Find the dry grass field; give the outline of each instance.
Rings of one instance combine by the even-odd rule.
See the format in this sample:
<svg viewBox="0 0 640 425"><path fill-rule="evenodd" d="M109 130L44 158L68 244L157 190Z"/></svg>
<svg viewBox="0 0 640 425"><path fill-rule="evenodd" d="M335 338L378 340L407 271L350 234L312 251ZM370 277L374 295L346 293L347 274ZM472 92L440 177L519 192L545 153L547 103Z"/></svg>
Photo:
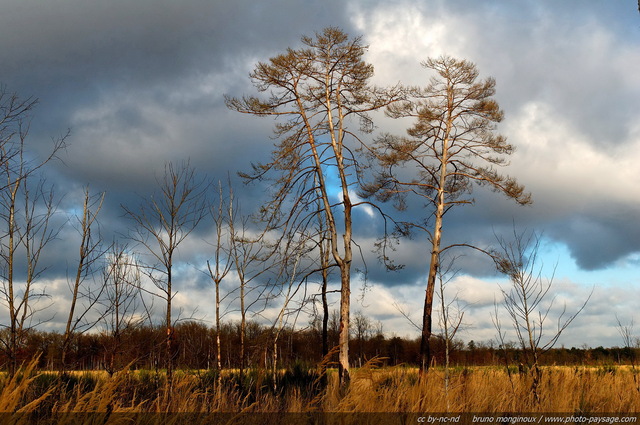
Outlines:
<svg viewBox="0 0 640 425"><path fill-rule="evenodd" d="M242 381L233 373L223 375L221 387L214 372L180 372L176 374L173 389L168 392L162 372L138 371L123 371L111 377L101 372L74 373L62 378L54 373L37 372L29 365L11 380L5 376L0 379L0 412L68 413L79 412L142 412L149 413L172 412L343 412L430 413L484 412L491 413L508 412L617 413L640 412L640 371L630 367L548 367L543 369L538 401L531 395L531 377L527 373L507 372L505 368L491 367L457 368L451 370L447 386L443 369L432 369L421 383L416 370L411 368L376 368L370 365L353 371L351 384L345 390L338 387L336 373L330 372L324 385L317 372L300 369L281 374L275 382L267 375L258 371L249 371Z"/></svg>

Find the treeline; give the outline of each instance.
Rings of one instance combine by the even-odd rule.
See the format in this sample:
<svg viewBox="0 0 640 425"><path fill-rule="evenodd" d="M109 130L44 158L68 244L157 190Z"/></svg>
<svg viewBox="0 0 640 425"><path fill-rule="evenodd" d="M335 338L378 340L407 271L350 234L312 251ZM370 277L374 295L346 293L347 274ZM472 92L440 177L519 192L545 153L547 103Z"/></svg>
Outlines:
<svg viewBox="0 0 640 425"><path fill-rule="evenodd" d="M31 358L39 357L38 367L45 370L58 370L65 368L76 370L103 370L115 372L126 367L151 370L165 369L170 362L178 369L216 369L217 337L216 329L196 321L186 321L175 324L172 348L172 361L168 362L166 356L166 326L141 325L123 330L117 338L107 332L79 334L73 341L73 345L67 350L65 365L61 364L61 353L64 342L64 334L35 330L29 331L20 354L20 362L28 362ZM239 355L243 337L242 322L222 322L220 329L221 367L225 369L252 368L271 369L273 360L273 340L277 329L248 320L244 325L245 365ZM414 363L418 356L419 340L396 337L388 338L381 333L368 332L364 335L355 336L351 342L354 365L361 365L375 357L390 365ZM323 362L322 343L322 330L316 326L312 326L299 331L289 327L280 330L277 348L278 368L289 368L296 364L312 367ZM328 333L330 344L337 347L339 331L334 320ZM8 359L6 355L0 355L0 363L6 363Z"/></svg>
<svg viewBox="0 0 640 425"><path fill-rule="evenodd" d="M56 332L30 331L20 354L21 361L26 363L33 358L39 358L38 367L42 370L59 370L65 366L77 370L105 370L111 374L128 366L134 369L157 370L164 369L167 362L165 349L166 327L145 325L125 330L118 339L106 333L79 334L68 351L66 365L62 365L60 355L64 342L64 335ZM353 364L359 367L371 361L378 366L417 366L419 362L420 339L386 335L373 329L368 329L365 333L359 335L352 330L350 351L354 353ZM216 370L216 330L194 320L176 324L174 344L172 348L173 363L177 369L200 370ZM494 341L477 343L472 340L466 344L457 339L450 348L450 366L516 366L526 364L526 354L512 342L503 347L497 346ZM312 369L323 362L321 329L311 326L303 330L283 329L277 349L280 368L291 369L297 365ZM602 366L637 363L639 348L621 347L600 348L553 348L545 355L543 365L573 366L584 365ZM268 370L272 367L274 328L250 320L246 325L247 367ZM239 369L241 364L238 354L241 341L240 322L228 322L221 325L222 368L227 369ZM446 352L445 340L439 336L432 339L433 366L444 365ZM335 325L329 332L331 344L337 345L339 332ZM0 362L7 363L6 355L0 355ZM336 365L334 356L329 366Z"/></svg>

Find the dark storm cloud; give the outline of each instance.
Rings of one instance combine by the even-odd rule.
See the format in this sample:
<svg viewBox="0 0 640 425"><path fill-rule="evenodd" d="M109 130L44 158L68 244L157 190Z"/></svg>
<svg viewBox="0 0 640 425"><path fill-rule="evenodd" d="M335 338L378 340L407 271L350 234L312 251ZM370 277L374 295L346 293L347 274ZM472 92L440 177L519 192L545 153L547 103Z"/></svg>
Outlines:
<svg viewBox="0 0 640 425"><path fill-rule="evenodd" d="M229 158L239 158L249 142L229 124L230 117L223 104L223 93L236 93L248 84L248 73L253 63L298 42L300 36L328 25L346 25L341 2L317 3L282 0L267 2L227 1L117 1L107 3L64 0L44 2L28 1L3 1L0 19L0 81L24 96L34 96L42 99L32 131L34 137L43 139L71 127L74 135L69 141L68 175L79 179L140 181L151 165L180 157L208 157L210 165L229 164ZM269 136L254 131L252 138Z"/></svg>
<svg viewBox="0 0 640 425"><path fill-rule="evenodd" d="M567 243L571 253L578 265L585 270L596 270L612 265L617 261L626 258L630 253L640 251L640 230L637 225L640 218L640 208L631 209L627 206L622 205L603 211L598 211L584 215L578 213L561 225L551 227L549 234L558 240Z"/></svg>
<svg viewBox="0 0 640 425"><path fill-rule="evenodd" d="M31 78L36 75L44 83L54 83L67 78L78 77L95 87L104 87L105 83L134 81L141 83L174 78L182 74L236 68L238 57L257 55L282 48L310 29L319 28L323 25L345 25L340 2L326 2L320 6L314 3L283 0L256 3L243 0L233 2L193 0L180 2L143 0L134 2L118 0L107 3L72 0L55 0L44 3L33 0L3 0L2 5L3 74L2 78L39 84Z"/></svg>
<svg viewBox="0 0 640 425"><path fill-rule="evenodd" d="M342 2L333 1L321 3L280 0L266 2L228 1L141 1L89 2L73 0L56 0L48 2L3 0L0 18L0 82L21 95L38 97L41 103L35 111L30 140L31 148L44 155L49 147L48 138L62 134L70 127L72 132L63 161L51 164L59 191L87 184L95 191L108 192L104 215L118 215L120 203L135 205L139 197L152 191L166 161L180 161L190 158L193 166L216 179L226 179L268 154L271 144L271 123L240 116L227 110L223 101L223 94L241 95L249 86L248 74L253 64L298 43L300 37L329 25L348 26Z"/></svg>

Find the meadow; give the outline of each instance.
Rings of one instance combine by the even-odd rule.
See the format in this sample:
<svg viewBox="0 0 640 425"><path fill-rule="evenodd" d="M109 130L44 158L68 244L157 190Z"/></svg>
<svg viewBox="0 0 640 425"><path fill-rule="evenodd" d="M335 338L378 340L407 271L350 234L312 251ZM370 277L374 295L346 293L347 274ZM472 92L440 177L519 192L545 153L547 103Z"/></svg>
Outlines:
<svg viewBox="0 0 640 425"><path fill-rule="evenodd" d="M250 370L241 378L235 371L227 371L220 377L216 371L176 371L172 389L167 388L164 372L144 370L134 371L124 370L111 376L103 372L72 372L62 375L56 372L35 371L35 362L28 365L12 378L5 375L0 379L0 411L43 417L55 415L57 423L64 423L64 417L73 418L76 413L102 413L106 423L107 415L146 413L238 414L247 413L403 413L408 414L478 412L497 414L503 412L555 412L577 414L626 413L640 411L640 370L630 366L607 366L593 367L581 366L543 367L537 400L531 393L531 373L495 366L450 368L432 368L421 381L416 368L407 367L379 367L373 362L353 371L351 383L345 388L339 388L336 371L330 369L325 376L317 370L298 366L273 376L263 370Z"/></svg>

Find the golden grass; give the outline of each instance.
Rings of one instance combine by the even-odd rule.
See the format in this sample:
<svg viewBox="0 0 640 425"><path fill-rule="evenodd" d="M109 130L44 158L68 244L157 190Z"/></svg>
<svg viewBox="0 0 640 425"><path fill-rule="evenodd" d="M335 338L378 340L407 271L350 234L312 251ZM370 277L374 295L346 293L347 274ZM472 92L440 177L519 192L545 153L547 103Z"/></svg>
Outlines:
<svg viewBox="0 0 640 425"><path fill-rule="evenodd" d="M540 398L536 401L531 393L531 377L527 374L507 374L504 368L484 367L451 370L448 388L444 386L445 376L443 369L433 369L420 381L416 369L399 367L378 369L371 365L353 371L351 384L345 389L339 388L336 373L329 373L326 388L321 388L312 374L307 382L283 385L275 392L265 380L267 375L256 374L241 387L237 381L226 379L223 388L217 388L215 378L205 382L201 373L176 373L173 389L169 392L161 374L123 371L111 377L101 373L78 375L75 379L92 379L91 384L73 386L52 380L51 388L32 389L39 378L32 363L12 379L0 378L0 412L41 412L58 414L58 423L73 422L72 414L79 412L144 412L148 413L187 412L209 413L220 412L332 412L357 413L378 412L436 413L483 412L491 413L512 412L610 413L640 412L640 391L637 385L637 370L624 367L595 368L577 367L544 367L538 391Z"/></svg>
<svg viewBox="0 0 640 425"><path fill-rule="evenodd" d="M457 371L451 374L448 391L444 387L444 372L440 370L431 370L424 380L419 382L416 370L388 370L362 376L355 374L354 381L345 396L340 399L326 399L322 410L338 412L412 412L420 413L431 412L487 412L491 413L510 412L562 412L591 413L614 412L640 412L640 392L632 375L636 372L623 368L606 369L565 367L561 368L544 368L539 390L540 400L536 401L531 392L532 378L527 374L512 374L511 379L504 369L484 367Z"/></svg>
<svg viewBox="0 0 640 425"><path fill-rule="evenodd" d="M31 412L36 409L39 404L51 395L54 389L50 388L42 394L36 397L29 398L28 396L30 387L36 377L34 370L38 360L34 359L11 378L6 375L2 377L0 396L0 412L9 412L22 413Z"/></svg>

